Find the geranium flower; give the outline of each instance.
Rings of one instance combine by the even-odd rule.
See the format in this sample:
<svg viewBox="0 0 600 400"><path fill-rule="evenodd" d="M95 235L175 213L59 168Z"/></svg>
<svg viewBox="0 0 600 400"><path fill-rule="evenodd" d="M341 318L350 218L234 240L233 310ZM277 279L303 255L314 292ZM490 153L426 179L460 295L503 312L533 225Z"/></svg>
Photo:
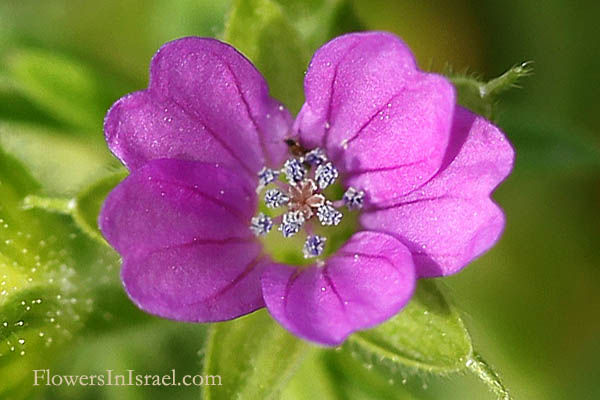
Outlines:
<svg viewBox="0 0 600 400"><path fill-rule="evenodd" d="M306 101L294 122L286 109L269 95L266 82L249 61L232 47L214 39L188 37L165 44L151 62L149 88L119 99L105 116L105 135L110 149L132 172L106 199L99 222L105 237L123 257L122 279L127 292L141 310L180 321L208 322L232 319L265 306L274 318L297 336L325 345L338 345L352 332L377 325L395 315L410 299L418 278L453 274L495 244L503 228L504 216L489 194L507 176L513 164L513 150L503 134L492 123L456 105L454 89L444 77L419 70L408 47L398 38L382 31L343 35L322 46L314 55L305 77ZM313 264L296 266L277 261L265 251L262 242L272 236L305 238L302 252ZM360 230L327 256L327 236L316 232L322 225L334 232L351 209L359 213ZM344 195L334 199L327 188L342 184Z"/></svg>

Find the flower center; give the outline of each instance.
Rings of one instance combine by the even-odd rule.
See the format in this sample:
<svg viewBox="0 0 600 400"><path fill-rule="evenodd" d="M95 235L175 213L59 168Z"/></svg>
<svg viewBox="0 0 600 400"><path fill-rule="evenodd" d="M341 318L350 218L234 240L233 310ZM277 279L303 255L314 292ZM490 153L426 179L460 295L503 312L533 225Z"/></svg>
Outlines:
<svg viewBox="0 0 600 400"><path fill-rule="evenodd" d="M277 170L264 167L258 174L259 182L256 190L262 203L261 211L252 219L250 228L256 236L265 237L277 226L282 239L293 239L305 236L304 242L301 246L304 259L316 258L325 253L328 236L324 227L337 227L350 215L341 213L344 206L348 211L363 208L365 193L352 187L347 188L340 200L328 200L334 193L339 175L338 171L322 149L316 148L309 151L302 150L297 143L288 143L294 155L284 163L283 167ZM347 225L345 231L349 230Z"/></svg>

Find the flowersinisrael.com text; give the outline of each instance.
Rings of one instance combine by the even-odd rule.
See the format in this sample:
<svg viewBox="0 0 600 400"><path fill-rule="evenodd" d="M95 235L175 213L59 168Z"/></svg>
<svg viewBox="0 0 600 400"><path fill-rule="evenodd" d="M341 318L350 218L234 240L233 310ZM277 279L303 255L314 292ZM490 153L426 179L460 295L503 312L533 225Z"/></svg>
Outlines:
<svg viewBox="0 0 600 400"><path fill-rule="evenodd" d="M221 379L221 375L185 375L180 378L176 375L176 371L172 369L169 374L160 375L154 374L141 374L129 369L124 373L116 373L110 369L101 374L62 375L58 374L54 374L48 369L37 369L33 371L33 386L100 386L207 386L222 385Z"/></svg>

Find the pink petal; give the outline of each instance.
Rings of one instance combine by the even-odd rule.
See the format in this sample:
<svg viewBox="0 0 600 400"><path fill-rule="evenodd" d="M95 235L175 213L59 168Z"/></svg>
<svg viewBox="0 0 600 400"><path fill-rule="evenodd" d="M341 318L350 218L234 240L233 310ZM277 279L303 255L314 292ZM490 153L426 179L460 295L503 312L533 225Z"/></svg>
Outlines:
<svg viewBox="0 0 600 400"><path fill-rule="evenodd" d="M258 170L265 165L278 166L283 160L287 149L283 141L289 130L291 117L281 104L269 97L267 84L251 63L232 47L214 39L189 37L165 44L155 55L151 64L149 89L123 97L115 103L106 116L104 130L111 151L131 169L138 168L150 160L161 158L174 158L223 163L234 166L241 166L253 179Z"/></svg>
<svg viewBox="0 0 600 400"><path fill-rule="evenodd" d="M260 290L260 277L267 260L261 253L261 246L254 242L237 243L232 242L220 244L199 244L181 248L167 248L150 253L142 257L125 258L121 272L121 276L127 293L137 306L145 311L162 317L189 322L212 322L232 319L251 312L264 306Z"/></svg>
<svg viewBox="0 0 600 400"><path fill-rule="evenodd" d="M417 73L415 61L409 48L397 37L388 33L378 32L366 32L349 34L338 37L322 46L314 55L309 65L304 84L306 101L295 123L295 130L301 134L302 141L311 147L324 146L327 123L342 131L356 132L366 121L364 118L372 114L374 103L385 105L386 101L401 90ZM363 117L363 120L355 120L354 116Z"/></svg>
<svg viewBox="0 0 600 400"><path fill-rule="evenodd" d="M500 130L482 117L475 115L463 108L457 108L449 146L440 172L420 188L405 196L394 204L363 213L361 222L365 228L389 233L403 242L413 253L419 278L453 274L487 250L498 240L504 225L504 214L490 198L491 191L509 174L513 164L514 152L508 141Z"/></svg>
<svg viewBox="0 0 600 400"><path fill-rule="evenodd" d="M271 264L266 267L261 279L264 300L272 316L294 334L303 338L325 345L338 345L352 332L374 326L392 317L408 302L414 290L415 282L414 267L410 253L399 241L388 235L382 233L363 231L356 234L333 256L325 262L324 266L312 266L301 269L279 264Z"/></svg>
<svg viewBox="0 0 600 400"><path fill-rule="evenodd" d="M382 205L400 197L427 181L438 169L441 164L450 131L455 100L453 87L444 77L419 71L408 48L399 38L387 33L371 32L343 36L330 42L317 51L309 67L305 81L306 101L294 125L303 145L309 148L320 146L336 161L336 166L346 174L348 184L368 191L369 201L373 204Z"/></svg>
<svg viewBox="0 0 600 400"><path fill-rule="evenodd" d="M101 212L99 224L107 240L123 256L122 278L129 296L142 309L161 316L186 321L211 321L229 319L252 311L262 306L259 279L263 263L260 245L248 229L256 204L256 197L247 180L228 168L194 161L162 159L152 161L135 171L110 193Z"/></svg>

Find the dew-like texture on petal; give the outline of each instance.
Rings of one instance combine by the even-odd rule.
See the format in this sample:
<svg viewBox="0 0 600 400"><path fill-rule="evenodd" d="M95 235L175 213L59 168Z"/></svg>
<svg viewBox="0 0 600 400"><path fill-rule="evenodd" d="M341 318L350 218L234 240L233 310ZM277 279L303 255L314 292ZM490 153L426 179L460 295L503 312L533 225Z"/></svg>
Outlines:
<svg viewBox="0 0 600 400"><path fill-rule="evenodd" d="M118 100L109 111L105 119L104 127L106 139L111 150L129 169L134 170L152 159L171 158L223 163L243 168L252 178L263 165L278 166L283 160L287 151L284 141L290 130L291 118L287 110L278 102L269 96L266 82L253 65L234 48L215 39L190 37L168 42L155 55L151 63L149 89L133 93Z"/></svg>
<svg viewBox="0 0 600 400"><path fill-rule="evenodd" d="M453 274L461 269L469 262L490 248L498 239L504 227L504 214L490 197L491 192L511 171L514 158L514 151L503 133L487 120L468 111L461 107L457 107L449 145L441 169L431 180L396 203L387 207L365 211L360 220L365 228L389 233L404 243L413 253L418 277L428 277Z"/></svg>
<svg viewBox="0 0 600 400"><path fill-rule="evenodd" d="M267 262L266 258L260 255L261 250L259 244L249 242L244 244L236 243L219 245L211 244L194 246L187 248L174 248L156 251L140 258L132 257L124 260L121 275L126 291L139 308L155 315L180 321L197 322L214 322L232 319L256 310L264 306L260 290L260 276Z"/></svg>
<svg viewBox="0 0 600 400"><path fill-rule="evenodd" d="M393 237L382 233L364 231L356 234L333 256L325 262L324 266L313 265L299 269L279 264L271 264L265 267L261 280L265 303L272 316L286 328L298 336L323 345L331 346L340 344L352 332L371 327L388 319L397 313L409 300L414 290L415 282L415 272L411 254L405 246Z"/></svg>
<svg viewBox="0 0 600 400"><path fill-rule="evenodd" d="M408 47L397 37L387 33L371 32L346 35L333 40L318 50L310 64L305 80L306 101L295 122L294 129L304 147L310 148L318 146L324 148L347 178L347 184L366 190L370 204L385 205L414 189L429 179L440 167L448 141L455 101L454 89L446 79L440 76L419 71Z"/></svg>
<svg viewBox="0 0 600 400"><path fill-rule="evenodd" d="M152 161L137 169L110 193L102 209L99 220L100 227L107 240L123 256L122 278L128 294L139 307L148 312L172 319L203 322L230 319L252 311L263 306L259 278L264 264L261 247L248 228L256 205L256 197L248 179L239 176L235 171L222 166L192 161L162 159Z"/></svg>

